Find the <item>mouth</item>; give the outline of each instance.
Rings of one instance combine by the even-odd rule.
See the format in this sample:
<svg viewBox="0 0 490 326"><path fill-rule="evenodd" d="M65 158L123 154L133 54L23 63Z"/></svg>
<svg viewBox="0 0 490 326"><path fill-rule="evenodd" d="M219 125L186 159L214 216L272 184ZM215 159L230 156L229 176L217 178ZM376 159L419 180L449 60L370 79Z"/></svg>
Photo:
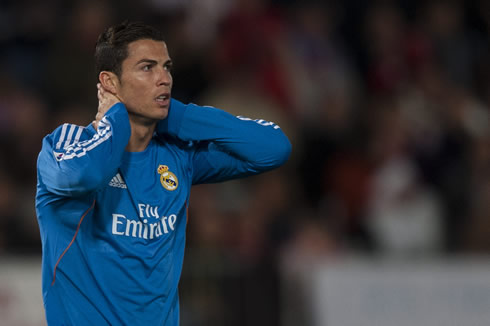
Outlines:
<svg viewBox="0 0 490 326"><path fill-rule="evenodd" d="M170 99L170 94L168 93L165 93L161 94L155 98L156 103L161 107L166 107L169 105Z"/></svg>

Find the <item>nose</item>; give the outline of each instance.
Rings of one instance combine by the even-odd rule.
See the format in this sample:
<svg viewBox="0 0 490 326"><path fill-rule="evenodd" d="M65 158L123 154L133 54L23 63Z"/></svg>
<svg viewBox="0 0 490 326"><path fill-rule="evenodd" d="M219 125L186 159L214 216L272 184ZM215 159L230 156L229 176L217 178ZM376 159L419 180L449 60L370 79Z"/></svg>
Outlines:
<svg viewBox="0 0 490 326"><path fill-rule="evenodd" d="M170 86L172 83L172 76L169 70L164 67L161 67L161 68L158 75L158 80L157 82L158 86Z"/></svg>

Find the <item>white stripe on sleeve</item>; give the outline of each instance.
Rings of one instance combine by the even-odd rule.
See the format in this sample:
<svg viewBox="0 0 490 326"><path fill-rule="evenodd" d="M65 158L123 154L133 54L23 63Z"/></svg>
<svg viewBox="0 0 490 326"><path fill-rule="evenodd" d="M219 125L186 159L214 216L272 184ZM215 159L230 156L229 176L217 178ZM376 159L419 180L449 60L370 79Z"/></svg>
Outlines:
<svg viewBox="0 0 490 326"><path fill-rule="evenodd" d="M80 152L75 153L75 152L72 153L68 155L63 156L61 160L67 160L72 159L75 157L80 157L84 156L90 151L108 139L112 136L112 132L108 132L103 138L98 138L98 140L87 147L82 147Z"/></svg>
<svg viewBox="0 0 490 326"><path fill-rule="evenodd" d="M74 143L75 143L79 142L82 132L84 128L81 126L79 126L79 128L75 137Z"/></svg>
<svg viewBox="0 0 490 326"><path fill-rule="evenodd" d="M65 143L63 147L63 149L66 149L70 144L71 140L73 136L73 134L76 128L76 125L71 124L70 127Z"/></svg>
<svg viewBox="0 0 490 326"><path fill-rule="evenodd" d="M98 132L89 140L81 142L76 142L67 148L66 149L66 154L57 159L59 161L72 159L76 157L80 157L84 156L88 152L96 147L112 136L111 126L108 122L105 117L100 121L105 123L99 124ZM101 127L102 124L103 130Z"/></svg>
<svg viewBox="0 0 490 326"><path fill-rule="evenodd" d="M61 144L63 143L66 132L66 130L68 125L66 122L64 125L63 123L61 134L59 140L56 145L56 149L60 149L61 148Z"/></svg>

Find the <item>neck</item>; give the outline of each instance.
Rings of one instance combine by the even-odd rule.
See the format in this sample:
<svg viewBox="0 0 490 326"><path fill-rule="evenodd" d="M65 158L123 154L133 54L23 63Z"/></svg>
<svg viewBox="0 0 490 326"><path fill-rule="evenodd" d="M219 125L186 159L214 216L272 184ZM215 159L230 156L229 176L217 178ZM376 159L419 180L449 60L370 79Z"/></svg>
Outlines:
<svg viewBox="0 0 490 326"><path fill-rule="evenodd" d="M134 120L137 119L131 119L130 115L131 136L127 146L126 146L125 150L129 152L140 152L145 150L150 142L153 136L156 127L156 123L146 124Z"/></svg>

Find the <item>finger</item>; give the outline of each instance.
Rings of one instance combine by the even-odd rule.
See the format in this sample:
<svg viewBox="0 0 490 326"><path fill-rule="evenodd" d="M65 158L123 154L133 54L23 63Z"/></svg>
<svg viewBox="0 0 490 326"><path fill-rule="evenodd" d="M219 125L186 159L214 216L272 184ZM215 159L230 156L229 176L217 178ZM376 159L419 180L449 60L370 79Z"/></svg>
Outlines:
<svg viewBox="0 0 490 326"><path fill-rule="evenodd" d="M102 112L98 112L96 115L96 120L97 122L101 120L103 118L103 114Z"/></svg>
<svg viewBox="0 0 490 326"><path fill-rule="evenodd" d="M100 89L104 91L105 93L109 93L112 94L112 93L109 89L105 88L101 83L100 85Z"/></svg>

